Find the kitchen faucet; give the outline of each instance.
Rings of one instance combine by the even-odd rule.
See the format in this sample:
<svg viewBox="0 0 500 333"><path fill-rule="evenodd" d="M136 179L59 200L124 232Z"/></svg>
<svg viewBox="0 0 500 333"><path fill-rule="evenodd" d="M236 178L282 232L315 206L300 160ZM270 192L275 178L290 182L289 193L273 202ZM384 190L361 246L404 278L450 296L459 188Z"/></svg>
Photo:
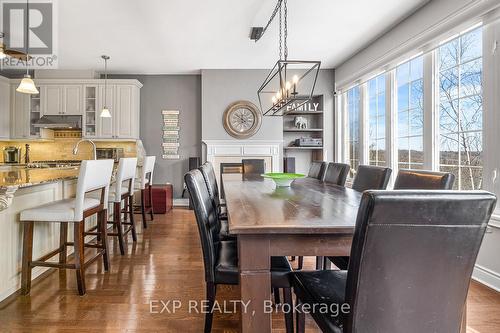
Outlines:
<svg viewBox="0 0 500 333"><path fill-rule="evenodd" d="M86 141L92 144L93 148L93 159L96 160L96 145L92 140L88 139L80 139L75 145L73 149L73 154L75 155L79 154L78 153L79 144L85 141Z"/></svg>

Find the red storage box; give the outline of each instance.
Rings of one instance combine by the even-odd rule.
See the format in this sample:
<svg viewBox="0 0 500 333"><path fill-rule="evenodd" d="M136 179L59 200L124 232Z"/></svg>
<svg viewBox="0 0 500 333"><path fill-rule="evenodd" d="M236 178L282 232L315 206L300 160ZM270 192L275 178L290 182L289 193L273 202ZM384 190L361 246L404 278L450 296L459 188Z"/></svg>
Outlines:
<svg viewBox="0 0 500 333"><path fill-rule="evenodd" d="M153 210L154 214L164 214L168 212L172 209L173 205L173 185L168 183L164 185L153 185L152 188L153 206ZM149 197L146 190L146 205L149 206Z"/></svg>

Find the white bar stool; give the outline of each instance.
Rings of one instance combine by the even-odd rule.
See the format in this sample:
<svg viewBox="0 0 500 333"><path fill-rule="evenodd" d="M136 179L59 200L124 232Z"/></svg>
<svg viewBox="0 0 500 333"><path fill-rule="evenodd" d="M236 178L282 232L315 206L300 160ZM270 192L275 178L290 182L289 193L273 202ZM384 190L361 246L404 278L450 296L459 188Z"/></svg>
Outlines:
<svg viewBox="0 0 500 333"><path fill-rule="evenodd" d="M109 257L106 233L106 219L107 213L106 204L108 200L110 181L113 168L114 160L91 160L82 162L78 178L76 198L60 200L22 211L20 218L24 225L21 291L23 295L29 294L31 286L31 276L32 268L37 266L70 269L75 269L79 295L84 295L86 291L84 274L85 268L102 256L105 271L109 271ZM59 248L43 256L37 260L32 260L34 222L51 222L60 223L60 243ZM100 227L100 242L89 244L85 244L85 218L97 214ZM85 247L99 249L95 256L85 262L84 257ZM67 246L74 246L74 264L67 264ZM67 233L68 223L73 223L74 229L74 242L67 242ZM97 190L101 190L99 199L85 197L85 194ZM59 263L46 262L51 258L59 253Z"/></svg>
<svg viewBox="0 0 500 333"><path fill-rule="evenodd" d="M152 184L153 174L156 157L154 156L146 156L144 160L144 164L141 171L140 177L136 183L136 190L141 190L141 202L140 209L142 216L143 228L147 228L146 214L150 213L151 220L154 220L152 190ZM149 206L146 206L146 191L148 192L147 194L149 197Z"/></svg>
<svg viewBox="0 0 500 333"><path fill-rule="evenodd" d="M114 184L111 185L108 198L108 202L113 204L113 220L106 223L112 224L115 232L108 232L107 236L114 236L118 238L119 247L121 255L125 254L125 237L130 231L134 242L137 242L137 236L133 212L133 205L134 183L137 165L137 158L120 158L116 173ZM84 234L89 235L95 235L100 238L100 232L93 232L94 230L98 230L100 226L98 226L91 229ZM122 223L121 215L122 211L121 204L124 200L124 220ZM93 192L90 196L96 197L99 193ZM123 225L130 226L125 230L123 229ZM127 214L129 213L130 223L127 218Z"/></svg>

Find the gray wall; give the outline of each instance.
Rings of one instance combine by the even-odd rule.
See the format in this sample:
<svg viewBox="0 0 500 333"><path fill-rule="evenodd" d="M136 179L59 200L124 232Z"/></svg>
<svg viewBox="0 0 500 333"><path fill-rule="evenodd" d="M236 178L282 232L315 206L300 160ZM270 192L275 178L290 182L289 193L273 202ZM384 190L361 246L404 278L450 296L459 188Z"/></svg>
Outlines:
<svg viewBox="0 0 500 333"><path fill-rule="evenodd" d="M211 70L202 70L202 140L235 140L225 132L222 122L223 113L229 104L238 100L248 100L259 106L257 92L270 70L209 69ZM333 159L333 131L334 93L335 71L331 70L321 70L316 85L315 94L324 94L324 116L325 134L324 138L328 161ZM283 140L283 119L279 117L263 117L263 123L258 133L248 140Z"/></svg>
<svg viewBox="0 0 500 333"><path fill-rule="evenodd" d="M133 78L138 80L144 85L141 91L141 114L140 135L147 153L157 157L154 176L154 184L160 184L167 182L174 184L174 198L180 198L183 188L183 176L188 169L188 157L201 156L201 79L200 75L113 75L112 78ZM162 150L162 116L161 111L166 109L180 111L180 160L161 160Z"/></svg>

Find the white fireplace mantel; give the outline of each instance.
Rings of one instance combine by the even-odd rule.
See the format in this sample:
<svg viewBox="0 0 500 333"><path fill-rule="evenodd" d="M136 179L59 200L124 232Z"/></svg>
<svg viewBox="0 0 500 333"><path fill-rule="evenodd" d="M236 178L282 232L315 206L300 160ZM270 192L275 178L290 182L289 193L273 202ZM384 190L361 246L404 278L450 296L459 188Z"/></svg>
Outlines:
<svg viewBox="0 0 500 333"><path fill-rule="evenodd" d="M272 163L270 167L272 172L281 172L282 166L282 158L283 152L282 148L283 142L282 140L203 140L203 142L206 146L206 160L214 164L217 164L217 159L223 157L246 158L251 158L266 157L271 159Z"/></svg>

